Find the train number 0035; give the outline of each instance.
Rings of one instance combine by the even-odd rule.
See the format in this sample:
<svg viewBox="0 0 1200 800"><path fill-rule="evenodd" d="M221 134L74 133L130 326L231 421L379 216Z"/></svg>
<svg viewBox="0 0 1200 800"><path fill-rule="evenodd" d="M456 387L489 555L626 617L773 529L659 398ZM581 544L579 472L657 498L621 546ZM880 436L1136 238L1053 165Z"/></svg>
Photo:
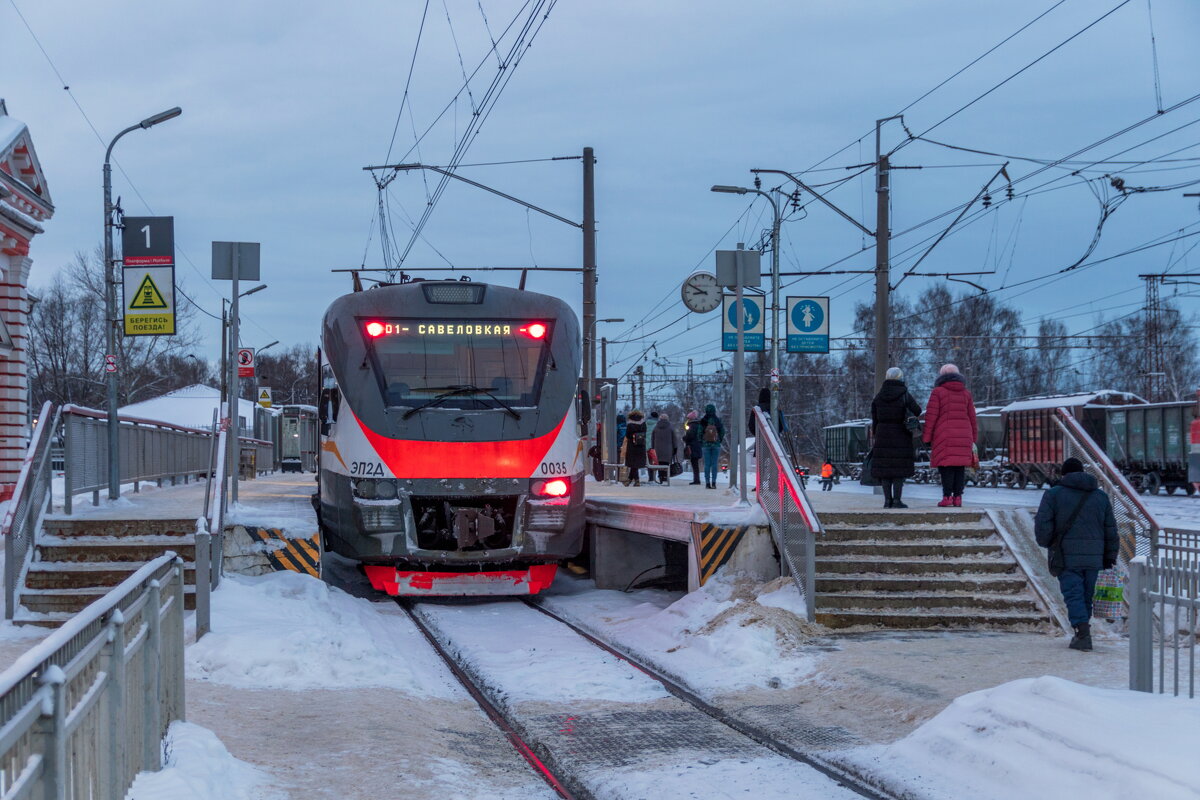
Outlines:
<svg viewBox="0 0 1200 800"><path fill-rule="evenodd" d="M352 475L375 476L382 477L384 473L382 466L379 462L359 461L352 461L350 464L350 472Z"/></svg>
<svg viewBox="0 0 1200 800"><path fill-rule="evenodd" d="M560 461L542 462L540 468L541 474L546 475L568 475L568 470L566 462Z"/></svg>

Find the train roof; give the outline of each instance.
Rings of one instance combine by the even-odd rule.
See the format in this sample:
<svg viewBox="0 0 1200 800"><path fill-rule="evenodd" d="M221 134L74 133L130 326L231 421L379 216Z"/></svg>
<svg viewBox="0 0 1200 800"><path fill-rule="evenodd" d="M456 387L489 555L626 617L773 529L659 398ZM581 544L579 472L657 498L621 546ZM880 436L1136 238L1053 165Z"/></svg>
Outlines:
<svg viewBox="0 0 1200 800"><path fill-rule="evenodd" d="M1100 406L1117 405L1138 405L1147 404L1144 399L1135 394L1113 390L1096 390L1091 392L1067 395L1056 395L1036 397L1016 401L1002 408L1002 413L1010 413L1020 411L1096 405Z"/></svg>

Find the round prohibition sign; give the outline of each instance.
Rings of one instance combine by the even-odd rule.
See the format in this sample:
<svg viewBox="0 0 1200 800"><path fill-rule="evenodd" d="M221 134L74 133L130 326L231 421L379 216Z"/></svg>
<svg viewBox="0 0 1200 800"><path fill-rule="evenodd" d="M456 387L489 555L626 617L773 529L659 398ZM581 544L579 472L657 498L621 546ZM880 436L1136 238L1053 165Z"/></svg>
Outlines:
<svg viewBox="0 0 1200 800"><path fill-rule="evenodd" d="M239 349L237 356L238 364L244 367L253 365L254 361L253 351L248 349Z"/></svg>

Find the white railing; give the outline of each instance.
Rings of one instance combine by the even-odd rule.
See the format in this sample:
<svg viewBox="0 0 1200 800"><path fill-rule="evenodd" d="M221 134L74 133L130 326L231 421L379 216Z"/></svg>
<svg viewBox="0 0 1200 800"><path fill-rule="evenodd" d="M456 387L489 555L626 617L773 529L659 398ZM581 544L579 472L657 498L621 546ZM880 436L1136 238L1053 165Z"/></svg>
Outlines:
<svg viewBox="0 0 1200 800"><path fill-rule="evenodd" d="M171 721L184 718L184 562L171 552L147 564L25 654L0 675L0 796L7 800L29 798L71 800L124 797L138 772L161 769L161 741Z"/></svg>
<svg viewBox="0 0 1200 800"><path fill-rule="evenodd" d="M12 498L0 529L5 539L5 568L4 573L5 619L13 619L18 601L17 596L41 522L51 503L52 445L58 426L59 414L47 401L42 407L34 434L24 460Z"/></svg>
<svg viewBox="0 0 1200 800"><path fill-rule="evenodd" d="M1129 686L1131 690L1164 693L1169 690L1178 697L1184 690L1183 678L1186 674L1186 693L1189 698L1196 697L1196 643L1200 628L1200 570L1195 562L1173 557L1158 558L1139 556L1129 562L1129 584L1126 594L1130 609Z"/></svg>
<svg viewBox="0 0 1200 800"><path fill-rule="evenodd" d="M823 531L819 520L808 499L801 482L769 419L756 406L753 411L756 424L755 454L757 469L757 500L769 518L772 537L805 601L807 619L811 622L815 620L816 583L815 576L815 540Z"/></svg>
<svg viewBox="0 0 1200 800"><path fill-rule="evenodd" d="M225 515L227 508L226 485L228 425L215 425L216 417L214 413L214 430L220 430L213 443L211 455L211 473L214 477L206 491L204 516L197 520L195 539L196 640L210 631L211 617L211 593L219 584L223 566L223 539Z"/></svg>

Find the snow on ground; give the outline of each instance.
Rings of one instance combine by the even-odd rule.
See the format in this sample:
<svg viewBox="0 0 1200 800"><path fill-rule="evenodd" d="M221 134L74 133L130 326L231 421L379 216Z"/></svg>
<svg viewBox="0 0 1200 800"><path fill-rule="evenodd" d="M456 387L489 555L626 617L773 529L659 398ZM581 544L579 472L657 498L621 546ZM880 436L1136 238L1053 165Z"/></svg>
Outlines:
<svg viewBox="0 0 1200 800"><path fill-rule="evenodd" d="M976 800L1008 800L1015 797L1084 797L1096 800L1139 797L1168 800L1200 797L1200 775L1195 754L1200 751L1200 705L1194 700L1111 689L1093 688L1051 676L1019 680L962 696L941 713L902 740L886 746L876 746L840 753L840 757L923 800L957 800L967 795Z"/></svg>
<svg viewBox="0 0 1200 800"><path fill-rule="evenodd" d="M301 690L330 687L386 687L421 696L450 697L452 689L438 660L412 625L397 619L402 614L394 605L365 602L306 575L282 570L255 578L227 574L212 598L212 631L187 649L187 677L238 687Z"/></svg>
<svg viewBox="0 0 1200 800"><path fill-rule="evenodd" d="M494 603L463 605L422 605L418 612L451 640L449 646L479 673L486 676L506 702L537 701L568 703L583 700L602 700L618 702L647 702L669 697L660 683L567 630L559 623L513 600ZM539 653L539 642L545 642L553 657L545 657ZM562 670L563 662L572 663L572 670Z"/></svg>
<svg viewBox="0 0 1200 800"><path fill-rule="evenodd" d="M252 503L235 503L228 508L225 518L226 525L239 525L253 527L279 529L291 538L309 538L317 531L317 521L306 496L300 504L294 499L269 502L257 499Z"/></svg>
<svg viewBox="0 0 1200 800"><path fill-rule="evenodd" d="M157 772L143 772L138 775L126 796L126 800L270 800L287 797L267 773L232 756L214 733L206 728L188 722L176 721L171 724L164 742L164 749L167 755L163 769Z"/></svg>
<svg viewBox="0 0 1200 800"><path fill-rule="evenodd" d="M541 602L548 608L604 639L615 641L668 674L679 677L693 689L706 694L752 687L775 688L797 686L814 671L815 659L800 648L818 630L806 622L799 592L788 578L760 585L746 578L721 571L697 591L683 596L649 589L628 593L595 589L592 581L561 575Z"/></svg>

